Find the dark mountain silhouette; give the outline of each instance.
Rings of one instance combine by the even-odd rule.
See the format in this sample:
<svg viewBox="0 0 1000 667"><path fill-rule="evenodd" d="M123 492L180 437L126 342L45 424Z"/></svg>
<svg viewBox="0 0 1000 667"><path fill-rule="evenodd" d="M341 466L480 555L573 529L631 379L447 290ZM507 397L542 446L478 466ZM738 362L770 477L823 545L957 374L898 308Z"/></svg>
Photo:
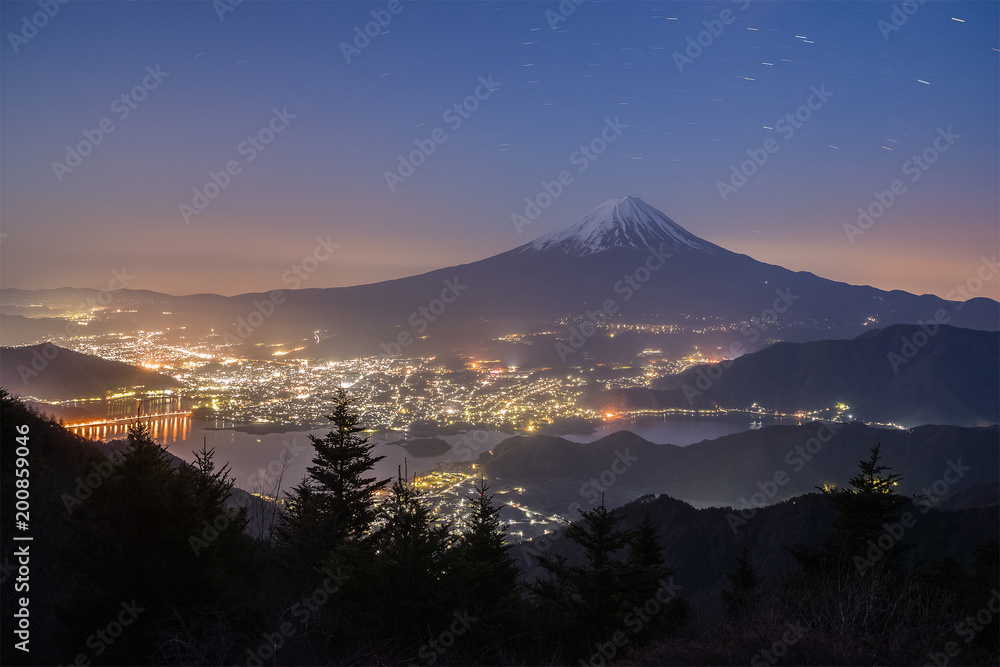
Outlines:
<svg viewBox="0 0 1000 667"><path fill-rule="evenodd" d="M808 493L825 484L841 483L855 474L858 460L864 459L878 442L885 460L893 462L893 471L902 474L899 493L918 494L946 477L952 481L932 495L934 504L954 493L977 484L993 484L1000 481L1000 427L968 428L949 426L923 426L907 430L875 428L858 423L836 424L814 422L806 424L772 426L707 440L684 447L651 443L628 431L620 431L591 443L581 444L550 436L518 436L507 439L477 461L491 477L503 479L505 484L518 485L524 480L571 480L599 491L608 486L609 506L619 487L635 493L662 493L699 505L755 506L774 503L799 494ZM624 454L630 464L617 463Z"/></svg>
<svg viewBox="0 0 1000 667"><path fill-rule="evenodd" d="M775 589L783 576L798 568L786 548L800 544L816 548L830 529L835 513L831 500L818 493L809 493L759 510L734 529L730 520L734 512L732 508L697 508L667 495L644 497L615 510L622 518L620 527L635 530L647 514L658 530L664 559L675 568L673 583L682 587L686 599L698 606L717 604L718 596L726 583L725 572L732 570L737 557L746 549L762 578L763 588ZM975 547L998 537L997 525L1000 520L998 506L940 511L934 508L924 512L921 506L911 505L907 508L917 519L905 536L905 541L916 546L909 555L918 562L949 556L962 565L971 563ZM571 565L582 562L583 550L559 533L521 543L513 550L527 580L544 575L543 570L535 565L532 554L564 555Z"/></svg>
<svg viewBox="0 0 1000 667"><path fill-rule="evenodd" d="M2 331L2 344L8 346L25 345L38 340L53 339L64 333L71 322L60 318L44 317L31 317L15 314L6 314L0 313L0 331Z"/></svg>
<svg viewBox="0 0 1000 667"><path fill-rule="evenodd" d="M652 388L633 388L603 393L592 404L601 411L678 408L709 409L743 409L755 404L763 409L787 413L825 409L842 402L850 406L853 417L880 423L896 423L906 426L929 423L980 426L1000 422L1000 334L942 325L924 328L913 325L898 325L870 331L851 340L828 340L805 343L782 342L722 364L694 366L680 374L659 380Z"/></svg>
<svg viewBox="0 0 1000 667"><path fill-rule="evenodd" d="M588 355L598 355L602 347L596 339L569 355L556 353L555 343L573 338L573 326L588 318L672 324L700 337L713 326L720 347L738 341L749 349L761 348L777 327L781 339L812 340L833 335L855 336L874 321L880 326L926 320L945 309L953 325L992 331L1000 328L1000 303L987 299L971 299L962 307L938 297L849 285L759 262L704 241L636 197L621 197L604 203L567 228L487 259L397 280L343 288L290 290L226 297L205 294L180 297L123 290L115 293L115 302L137 312L116 315L118 326L188 325L187 335L213 335L249 345L273 341L305 341L309 346L296 354L307 357L349 357L383 354L437 354L486 344L491 352L502 351L509 359L539 366L580 363ZM86 300L94 295L4 290L3 303L12 304L56 298ZM555 332L535 345L512 348L489 342L501 336L528 330ZM738 332L760 318L773 322L758 344Z"/></svg>
<svg viewBox="0 0 1000 667"><path fill-rule="evenodd" d="M104 398L108 392L124 389L140 388L146 390L158 390L181 388L182 384L170 377L127 364L77 352L46 343L32 346L0 348L0 384L8 388L11 393L52 401L80 398Z"/></svg>

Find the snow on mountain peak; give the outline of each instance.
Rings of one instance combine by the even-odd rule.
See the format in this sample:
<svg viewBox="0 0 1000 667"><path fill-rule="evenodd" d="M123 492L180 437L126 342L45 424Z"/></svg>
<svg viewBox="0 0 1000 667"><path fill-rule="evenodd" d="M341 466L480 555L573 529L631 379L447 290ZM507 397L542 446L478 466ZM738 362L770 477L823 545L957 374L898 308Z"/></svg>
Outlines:
<svg viewBox="0 0 1000 667"><path fill-rule="evenodd" d="M692 250L712 253L718 247L693 235L655 208L636 197L627 196L610 199L593 209L568 227L545 235L525 246L525 250L561 250L568 254L585 255L616 247L644 249L657 248L666 243L672 251Z"/></svg>

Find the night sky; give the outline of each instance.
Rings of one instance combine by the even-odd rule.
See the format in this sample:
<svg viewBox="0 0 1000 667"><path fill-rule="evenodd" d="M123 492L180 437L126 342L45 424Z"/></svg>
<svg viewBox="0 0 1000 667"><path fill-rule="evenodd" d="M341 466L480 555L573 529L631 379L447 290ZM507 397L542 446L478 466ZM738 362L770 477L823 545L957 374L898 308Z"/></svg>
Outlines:
<svg viewBox="0 0 1000 667"><path fill-rule="evenodd" d="M495 255L565 225L612 196L637 195L701 238L764 261L854 284L945 295L998 251L998 80L998 2L928 2L909 15L883 2L563 2L535 2L241 2L68 2L37 31L23 23L40 11L37 3L3 1L0 73L0 254L0 281L5 288L106 287L116 268L134 276L127 287L173 293L241 293L281 287L281 275L316 249L318 237L340 245L301 286L332 287L401 277ZM511 218L565 169L573 181L519 234ZM896 201L860 235L844 231L898 179ZM385 175L416 148L417 140L435 151L391 190ZM746 183L720 194L720 186L749 155L767 156ZM229 183L187 222L182 210L212 178ZM374 16L392 21L345 57L344 49ZM605 151L591 160L578 151L618 122ZM1000 278L991 279L980 295L1000 297ZM81 145L88 155L67 161L67 147ZM934 163L916 167L911 158L927 150ZM690 39L706 45L681 62Z"/></svg>

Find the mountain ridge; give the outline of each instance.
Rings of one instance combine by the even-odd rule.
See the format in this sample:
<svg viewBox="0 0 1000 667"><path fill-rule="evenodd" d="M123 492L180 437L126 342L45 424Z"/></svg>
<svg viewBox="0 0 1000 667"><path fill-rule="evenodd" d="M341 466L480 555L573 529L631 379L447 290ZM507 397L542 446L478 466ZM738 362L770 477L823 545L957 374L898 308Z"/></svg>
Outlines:
<svg viewBox="0 0 1000 667"><path fill-rule="evenodd" d="M860 423L811 422L799 425L775 425L714 438L684 446L653 443L629 431L619 431L589 443L577 443L561 437L529 435L507 438L475 461L492 477L514 486L527 482L521 478L546 479L600 480L621 454L633 462L608 485L609 505L626 487L632 492L666 494L688 503L713 506L768 505L800 494L809 493L825 483L843 483L857 471L857 461L867 458L872 447L880 443L882 456L902 476L898 492L906 494L922 493L949 470L949 461L969 466L939 500L976 485L990 485L1000 480L1000 450L997 446L1000 426L974 427L927 425L907 430L879 428Z"/></svg>
<svg viewBox="0 0 1000 667"><path fill-rule="evenodd" d="M984 332L941 324L934 327L899 324L865 332L850 340L835 339L806 342L779 342L720 365L700 365L658 380L649 388L633 388L602 393L592 402L599 410L621 412L639 409L745 409L755 404L761 409L789 413L827 409L840 402L850 406L852 414L869 422L898 423L907 426L928 423L980 426L1000 422L1000 332Z"/></svg>
<svg viewBox="0 0 1000 667"><path fill-rule="evenodd" d="M294 343L300 358L341 359L389 354L421 356L462 353L482 354L536 367L614 361L649 347L652 341L618 338L609 352L605 332L591 339L575 356L565 360L554 351L558 342L571 338L571 325L596 308L608 308L610 321L632 324L661 324L689 334L682 344L729 345L740 326L768 312L778 289L795 295L795 304L775 322L778 337L785 340L815 340L820 337L855 336L873 323L880 326L928 319L943 307L951 312L953 325L976 329L1000 330L1000 302L983 299L970 300L961 307L942 298L847 284L761 262L701 240L640 199L630 197L610 199L565 228L492 257L394 280L349 287L279 290L228 297L199 295L175 297L120 290L114 301L129 313L105 316L132 327L186 326L189 336L229 336L252 354L259 343ZM497 342L512 333L547 332L554 338L538 339L534 347ZM8 305L33 304L36 295L0 291ZM641 245L652 242L673 244L666 260L651 260L654 250ZM464 286L454 298L440 298L448 283ZM652 345L665 347L670 342L660 336ZM259 321L255 327L240 325L251 317ZM83 292L65 298L85 302ZM103 320L90 324L97 331Z"/></svg>
<svg viewBox="0 0 1000 667"><path fill-rule="evenodd" d="M45 343L36 345L16 347L0 347L0 384L15 394L21 394L49 401L56 401L77 398L104 398L109 391L140 386L148 390L169 389L180 389L183 384L168 376L124 363L106 359Z"/></svg>

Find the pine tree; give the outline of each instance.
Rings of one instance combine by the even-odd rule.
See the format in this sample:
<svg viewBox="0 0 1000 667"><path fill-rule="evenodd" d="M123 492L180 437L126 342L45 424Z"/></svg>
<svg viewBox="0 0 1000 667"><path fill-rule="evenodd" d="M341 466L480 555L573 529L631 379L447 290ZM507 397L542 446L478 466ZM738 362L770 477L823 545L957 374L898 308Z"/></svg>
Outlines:
<svg viewBox="0 0 1000 667"><path fill-rule="evenodd" d="M931 622L932 610L939 606L901 557L908 547L904 543L906 530L899 521L902 508L912 500L895 492L901 475L889 473L889 467L879 463L881 446L875 445L868 459L859 461L860 472L849 479L849 488L823 491L832 501L838 513L831 531L818 549L796 546L788 550L801 567L801 572L790 577L785 588L786 600L796 616L812 627L822 627L839 641L860 651L839 656L838 661L864 660L874 662L884 661L921 635L915 628Z"/></svg>
<svg viewBox="0 0 1000 667"><path fill-rule="evenodd" d="M686 604L681 598L677 597L672 578L674 570L665 563L657 531L647 513L639 525L631 542L625 575L627 605L633 612L637 609L647 612L643 614L634 613L633 618L650 618L639 627L630 627L637 640L645 640L651 635L654 628L668 629L681 623L686 619L688 609ZM649 608L656 610L652 615L648 613Z"/></svg>
<svg viewBox="0 0 1000 667"><path fill-rule="evenodd" d="M214 588L220 600L229 597L229 574L243 562L250 539L245 534L248 523L247 510L245 506L234 509L228 506L236 480L229 475L231 469L228 463L216 470L214 461L215 451L204 444L201 450L191 452L196 457L193 464L182 466L177 472L180 484L186 486L193 495L192 503L194 511L191 521L198 532L189 536L188 542L198 561L204 577L215 584Z"/></svg>
<svg viewBox="0 0 1000 667"><path fill-rule="evenodd" d="M451 524L438 519L427 505L420 491L398 479L389 490L387 498L379 505L374 530L362 539L345 543L327 563L328 569L346 571L348 578L339 598L356 630L389 638L401 646L434 632L439 633L452 619L453 613L462 611L462 592L451 572L456 554L452 546L456 539L451 530Z"/></svg>
<svg viewBox="0 0 1000 667"><path fill-rule="evenodd" d="M128 431L128 444L110 474L70 516L71 539L64 556L71 584L69 599L60 614L71 645L79 645L93 629L93 619L113 618L134 608L135 622L109 650L109 660L133 664L148 662L166 623L180 618L192 621L201 614L231 606L229 599L241 570L244 521L240 512L233 513L224 506L231 483L220 470L216 475L209 456L198 466L173 465L162 447L152 440L148 428L138 423Z"/></svg>
<svg viewBox="0 0 1000 667"><path fill-rule="evenodd" d="M507 540L506 527L501 521L500 514L504 506L496 503L487 483L482 478L474 487L476 493L471 500L471 507L456 545L452 568L453 578L461 594L463 611L476 619L475 631L462 636L464 655L469 656L474 653L477 662L494 663L501 662L503 658L519 640L517 636L522 622L520 588L518 581L519 569L510 552L511 547Z"/></svg>
<svg viewBox="0 0 1000 667"><path fill-rule="evenodd" d="M750 560L748 547L737 559L735 571L726 573L728 585L722 592L722 597L728 614L735 617L745 617L751 609L757 594L757 577L756 570Z"/></svg>
<svg viewBox="0 0 1000 667"><path fill-rule="evenodd" d="M859 461L860 472L849 480L850 489L822 490L832 500L839 513L828 546L857 555L866 549L870 540L877 540L885 525L897 518L900 508L910 502L911 498L897 494L895 489L902 475L887 472L890 466L879 464L880 443L872 449L870 459Z"/></svg>
<svg viewBox="0 0 1000 667"><path fill-rule="evenodd" d="M910 497L900 495L894 490L902 476L892 473L886 474L889 466L879 464L880 444L876 444L868 459L859 461L860 472L848 480L850 488L831 489L825 488L820 489L833 503L838 512L833 528L819 550L798 546L788 549L807 574L843 570L845 576L861 576L884 572L892 567L905 547L894 539L889 549L876 548L877 562L869 561L866 556L878 542L886 526L898 518L901 508L911 501Z"/></svg>
<svg viewBox="0 0 1000 667"><path fill-rule="evenodd" d="M549 583L532 585L532 590L539 596L550 595L553 591L570 590L573 596L576 625L586 638L604 639L620 626L630 600L628 566L615 556L632 543L635 536L634 531L620 530L616 526L618 520L613 510L608 510L603 503L593 510L580 510L581 519L565 528L564 535L585 550L585 564L581 566L568 566L564 561L543 556L535 556L538 564L549 572L552 577L563 581L558 584Z"/></svg>
<svg viewBox="0 0 1000 667"><path fill-rule="evenodd" d="M215 450L207 448L207 443L203 443L202 449L191 452L195 457L195 462L188 467L192 473L192 481L197 499L205 509L205 513L220 512L225 508L235 485L235 479L230 476L231 468L228 463L221 468L217 470L214 462ZM236 519L241 523L240 532L246 527L246 508L240 508L229 518Z"/></svg>
<svg viewBox="0 0 1000 667"><path fill-rule="evenodd" d="M634 592L633 601L637 604L642 604L647 600L653 598L663 584L673 573L673 569L665 564L657 532L648 513L639 525L634 537L626 563L629 577L629 588Z"/></svg>
<svg viewBox="0 0 1000 667"><path fill-rule="evenodd" d="M456 558L467 582L464 587L468 594L470 606L478 614L485 613L487 609L502 606L513 597L517 590L518 567L509 552L511 548L506 536L506 527L501 523L499 515L504 505L494 504L494 496L487 493L490 487L481 479L475 487L477 494L472 501L472 508L457 546Z"/></svg>
<svg viewBox="0 0 1000 667"><path fill-rule="evenodd" d="M315 567L347 540L360 538L369 530L376 514L375 497L388 484L389 479L380 480L368 474L384 456L372 456L375 444L358 435L362 432L360 416L351 409L353 402L343 389L338 389L334 410L327 416L333 427L324 438L309 436L316 454L307 470L307 477L287 495L288 510L283 517L282 533L292 549L308 567Z"/></svg>

